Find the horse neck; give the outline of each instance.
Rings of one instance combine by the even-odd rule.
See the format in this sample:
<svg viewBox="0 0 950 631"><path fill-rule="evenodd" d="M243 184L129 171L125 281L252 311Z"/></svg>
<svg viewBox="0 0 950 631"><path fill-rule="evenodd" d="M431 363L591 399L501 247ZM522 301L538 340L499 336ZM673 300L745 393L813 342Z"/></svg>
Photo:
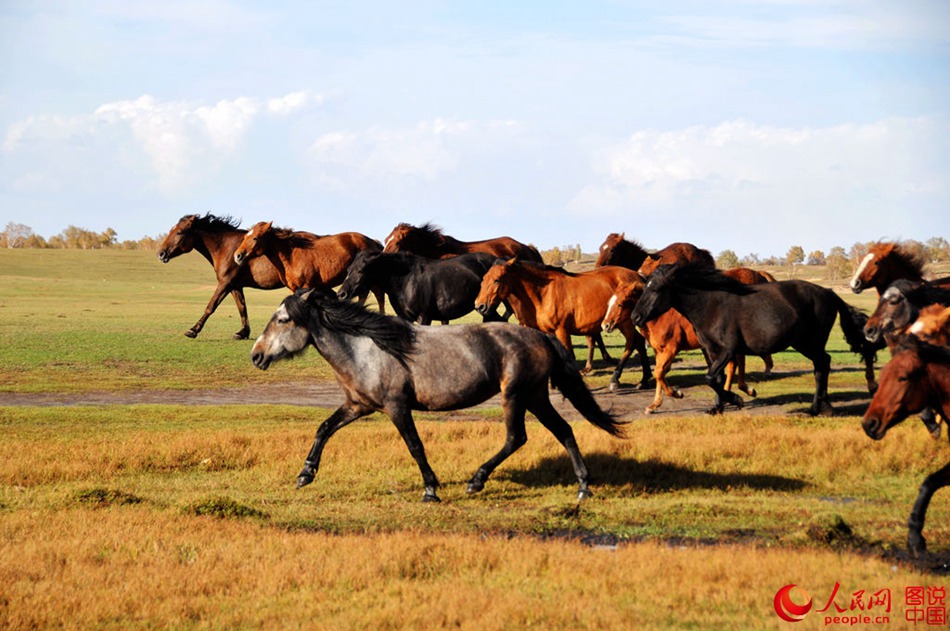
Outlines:
<svg viewBox="0 0 950 631"><path fill-rule="evenodd" d="M932 397L937 408L941 410L945 418L950 418L950 364L939 362L926 362L926 368L928 377L929 385L932 391Z"/></svg>
<svg viewBox="0 0 950 631"><path fill-rule="evenodd" d="M916 282L923 282L923 277L920 271L899 257L890 256L886 274L881 274L881 278L877 280L875 286L880 296L895 280L905 279Z"/></svg>
<svg viewBox="0 0 950 631"><path fill-rule="evenodd" d="M262 253L271 263L277 272L282 284L294 291L299 288L296 283L292 283L288 278L287 269L293 265L293 247L283 239L278 238L271 236L264 247Z"/></svg>
<svg viewBox="0 0 950 631"><path fill-rule="evenodd" d="M630 268L628 269L638 270L648 256L647 252L639 248L629 241L624 240L619 242L615 247L615 260L612 264Z"/></svg>
<svg viewBox="0 0 950 631"><path fill-rule="evenodd" d="M365 378L365 373L372 372L364 370L366 363L364 353L382 352L367 338L362 338L337 331L323 326L319 326L316 333L311 333L314 344L319 353L330 365L336 374L341 385L347 390ZM362 361L358 362L353 359L358 356L362 356ZM378 359L370 365L380 365ZM369 342L364 348L363 341Z"/></svg>
<svg viewBox="0 0 950 631"><path fill-rule="evenodd" d="M530 326L536 326L538 321L538 307L544 303L545 297L549 290L552 278L545 274L535 272L526 268L522 268L521 273L507 282L509 293L507 300L521 323Z"/></svg>
<svg viewBox="0 0 950 631"><path fill-rule="evenodd" d="M232 261L234 251L240 243L244 235L241 231L225 232L214 232L202 230L195 230L194 249L207 259L216 270L222 267L227 267Z"/></svg>

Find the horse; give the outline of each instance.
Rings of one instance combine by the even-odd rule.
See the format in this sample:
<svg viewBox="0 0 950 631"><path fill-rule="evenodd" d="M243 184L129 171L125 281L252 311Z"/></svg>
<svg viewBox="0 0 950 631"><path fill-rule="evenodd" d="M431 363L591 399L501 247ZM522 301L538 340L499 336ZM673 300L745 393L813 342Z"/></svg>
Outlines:
<svg viewBox="0 0 950 631"><path fill-rule="evenodd" d="M929 407L940 410L945 418L950 418L950 348L933 346L908 338L895 349L890 361L882 368L880 384L862 420L862 426L866 434L874 440L881 440L888 430L911 415ZM922 534L927 508L934 493L950 483L950 463L926 477L921 486L908 521L908 551L915 556L922 556L926 551L926 541Z"/></svg>
<svg viewBox="0 0 950 631"><path fill-rule="evenodd" d="M724 389L726 365L740 355L764 355L791 347L813 362L816 387L810 411L812 415L832 411L827 391L830 357L825 347L836 317L840 315L840 325L852 351L862 355L870 383L872 377L874 353L860 331L867 317L846 303L831 290L803 280L792 280L746 286L718 271L691 265L662 265L651 275L632 313L633 323L640 327L673 307L690 321L711 363L705 379L716 394L715 406L708 411L719 415L727 402L742 407L742 398Z"/></svg>
<svg viewBox="0 0 950 631"><path fill-rule="evenodd" d="M650 346L654 349L655 363L653 375L656 381L656 389L654 399L644 412L648 414L654 413L662 404L664 394L674 398L682 398L683 394L677 389L670 386L665 378L675 357L680 351L700 349L702 348L693 326L689 322L681 313L674 309L670 309L656 318L645 323L641 328ZM631 321L631 314L643 291L643 283L627 283L619 286L609 300L607 309L602 325L603 331L610 332L622 322ZM755 398L757 391L748 387L745 378L744 356L739 355L736 360L727 365L725 389L729 391L734 372L738 368L738 389Z"/></svg>
<svg viewBox="0 0 950 631"><path fill-rule="evenodd" d="M437 320L445 324L473 311L483 276L495 261L494 256L484 253L472 253L446 259L431 259L407 253L388 253L376 251L362 251L355 257L337 294L342 299L347 299L371 288L378 288L384 291L396 315L411 322L428 325ZM500 320L497 314L486 314L486 319Z"/></svg>
<svg viewBox="0 0 950 631"><path fill-rule="evenodd" d="M384 251L388 253L407 252L430 258L447 258L463 254L482 252L492 255L496 258L507 259L515 257L525 261L542 262L542 257L535 247L527 245L507 236L478 241L466 242L444 234L441 228L429 223L417 227L407 223L399 223L384 240Z"/></svg>
<svg viewBox="0 0 950 631"><path fill-rule="evenodd" d="M937 304L922 308L917 319L908 329L908 333L919 340L933 345L942 346L950 345L950 307Z"/></svg>
<svg viewBox="0 0 950 631"><path fill-rule="evenodd" d="M934 304L950 307L950 290L924 281L918 282L905 279L897 279L882 294L875 309L864 328L865 337L871 342L876 343L883 339L889 347L894 347L918 317L921 308Z"/></svg>
<svg viewBox="0 0 950 631"><path fill-rule="evenodd" d="M257 367L265 371L272 362L297 355L312 344L332 367L345 394L345 402L319 426L313 445L297 480L298 489L313 482L326 441L339 429L375 411L385 412L396 426L422 473L424 488L423 501L438 501L438 480L428 462L412 416L412 410L442 411L471 407L501 392L507 436L502 450L479 467L468 483L467 493L480 492L491 472L526 442L525 413L530 411L557 439L569 454L579 485L578 500L590 497L589 474L570 426L555 409L549 399L549 382L562 392L587 421L615 436L622 435L622 424L598 405L575 367L573 358L556 339L538 331L505 323L472 324L441 327L417 327L401 319L373 313L356 304L339 300L323 290L305 290L286 297L251 350L251 361Z"/></svg>
<svg viewBox="0 0 950 631"><path fill-rule="evenodd" d="M860 263L850 282L850 287L854 293L860 293L869 286L875 288L880 296L896 280L905 279L919 283L924 281L924 271L925 261L922 255L904 248L899 243L879 242L870 246L867 253ZM950 276L932 282L937 285L950 288Z"/></svg>
<svg viewBox="0 0 950 631"><path fill-rule="evenodd" d="M776 278L770 273L745 267L737 267L723 270L722 271L723 274L741 282L750 285L768 282L776 282Z"/></svg>
<svg viewBox="0 0 950 631"><path fill-rule="evenodd" d="M680 242L673 243L652 254L646 251L639 243L625 239L625 233L610 233L600 247L598 259L594 266L616 265L629 268L645 276L649 275L659 264L684 263L697 263L711 268L715 268L715 261L711 253L692 244Z"/></svg>
<svg viewBox="0 0 950 631"><path fill-rule="evenodd" d="M512 259L508 261L498 261L483 277L480 291L476 299L476 310L484 315L504 300L510 304L521 324L552 334L572 353L571 334L588 336L588 360L581 372L585 374L592 369L594 335L599 335L608 300L620 283L643 283L642 277L637 273L622 267L606 266L579 273L571 273L557 267L522 262ZM621 323L619 328L625 339L625 348L610 381L610 389L615 391L625 364L634 349L638 350L642 369L641 389L647 387L650 374L644 338L629 321Z"/></svg>
<svg viewBox="0 0 950 631"><path fill-rule="evenodd" d="M307 232L273 227L272 222L257 222L247 233L233 254L234 261L239 265L254 257L266 257L277 270L282 283L292 291L302 288L332 287L343 283L348 267L360 251L382 251L381 244L365 235L355 232L346 232L333 235L322 236ZM383 293L379 290L372 290L377 300L380 311L384 313ZM366 293L360 296L360 302L365 301Z"/></svg>
<svg viewBox="0 0 950 631"><path fill-rule="evenodd" d="M250 259L247 265L237 265L233 259L234 252L247 232L239 228L239 222L228 216L220 217L208 213L202 217L196 214L183 216L171 229L160 246L157 255L164 264L178 256L196 250L209 261L214 269L217 280L217 285L203 314L195 324L184 333L186 337L194 338L200 333L206 321L229 293L234 297L243 327L233 335L234 339L248 339L250 331L245 298L243 291L245 287L268 290L283 287L279 274L268 259L261 257Z"/></svg>

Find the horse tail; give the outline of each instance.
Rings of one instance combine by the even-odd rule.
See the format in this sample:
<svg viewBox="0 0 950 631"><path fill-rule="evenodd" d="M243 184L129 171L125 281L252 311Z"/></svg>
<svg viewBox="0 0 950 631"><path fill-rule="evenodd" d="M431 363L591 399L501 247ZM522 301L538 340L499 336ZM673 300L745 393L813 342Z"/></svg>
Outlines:
<svg viewBox="0 0 950 631"><path fill-rule="evenodd" d="M835 293L839 315L839 323L851 351L859 355L869 364L875 361L877 348L865 338L863 329L868 320L868 316L846 302Z"/></svg>
<svg viewBox="0 0 950 631"><path fill-rule="evenodd" d="M575 359L565 347L552 335L545 335L546 341L554 356L553 365L550 378L552 386L558 389L585 418L594 425L615 436L623 436L622 426L627 422L618 421L614 415L602 409L593 396L585 383L576 366Z"/></svg>

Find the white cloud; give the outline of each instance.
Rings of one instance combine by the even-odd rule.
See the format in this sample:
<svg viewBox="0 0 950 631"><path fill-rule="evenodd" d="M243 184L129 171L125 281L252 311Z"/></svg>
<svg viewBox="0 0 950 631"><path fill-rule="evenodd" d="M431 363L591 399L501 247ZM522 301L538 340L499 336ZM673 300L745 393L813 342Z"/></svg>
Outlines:
<svg viewBox="0 0 950 631"><path fill-rule="evenodd" d="M484 134L516 127L516 123L509 121L476 122L435 119L406 128L389 129L372 127L362 132L334 132L322 135L311 145L309 152L319 182L336 190L358 190L371 181L384 186L399 186L421 181L430 183L443 174L454 171L472 146L484 140Z"/></svg>
<svg viewBox="0 0 950 631"><path fill-rule="evenodd" d="M673 131L643 130L632 134L627 140L602 150L594 159L596 182L581 192L570 204L575 210L598 214L618 214L634 209L671 209L690 203L704 207L754 211L766 207L774 211L795 212L818 205L825 208L852 206L855 200L862 197L895 202L915 196L945 194L947 190L939 165L939 153L946 150L947 126L928 118L902 119L892 118L868 124L851 124L820 128L782 128L735 120L715 126L695 126Z"/></svg>

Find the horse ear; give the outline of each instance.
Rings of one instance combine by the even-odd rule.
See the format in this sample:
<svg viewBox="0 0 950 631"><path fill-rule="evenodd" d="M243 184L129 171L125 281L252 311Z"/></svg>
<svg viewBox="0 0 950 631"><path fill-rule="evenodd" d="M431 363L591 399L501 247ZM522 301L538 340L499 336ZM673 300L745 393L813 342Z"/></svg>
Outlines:
<svg viewBox="0 0 950 631"><path fill-rule="evenodd" d="M496 258L492 265L495 266L504 266L506 263L503 259L499 258Z"/></svg>
<svg viewBox="0 0 950 631"><path fill-rule="evenodd" d="M314 293L314 289L310 288L305 289L298 289L295 293L296 297L305 303L307 303Z"/></svg>
<svg viewBox="0 0 950 631"><path fill-rule="evenodd" d="M625 232L623 232L619 234L620 240L625 240Z"/></svg>
<svg viewBox="0 0 950 631"><path fill-rule="evenodd" d="M659 260L660 257L658 253L649 253L648 256L650 258L653 260Z"/></svg>

